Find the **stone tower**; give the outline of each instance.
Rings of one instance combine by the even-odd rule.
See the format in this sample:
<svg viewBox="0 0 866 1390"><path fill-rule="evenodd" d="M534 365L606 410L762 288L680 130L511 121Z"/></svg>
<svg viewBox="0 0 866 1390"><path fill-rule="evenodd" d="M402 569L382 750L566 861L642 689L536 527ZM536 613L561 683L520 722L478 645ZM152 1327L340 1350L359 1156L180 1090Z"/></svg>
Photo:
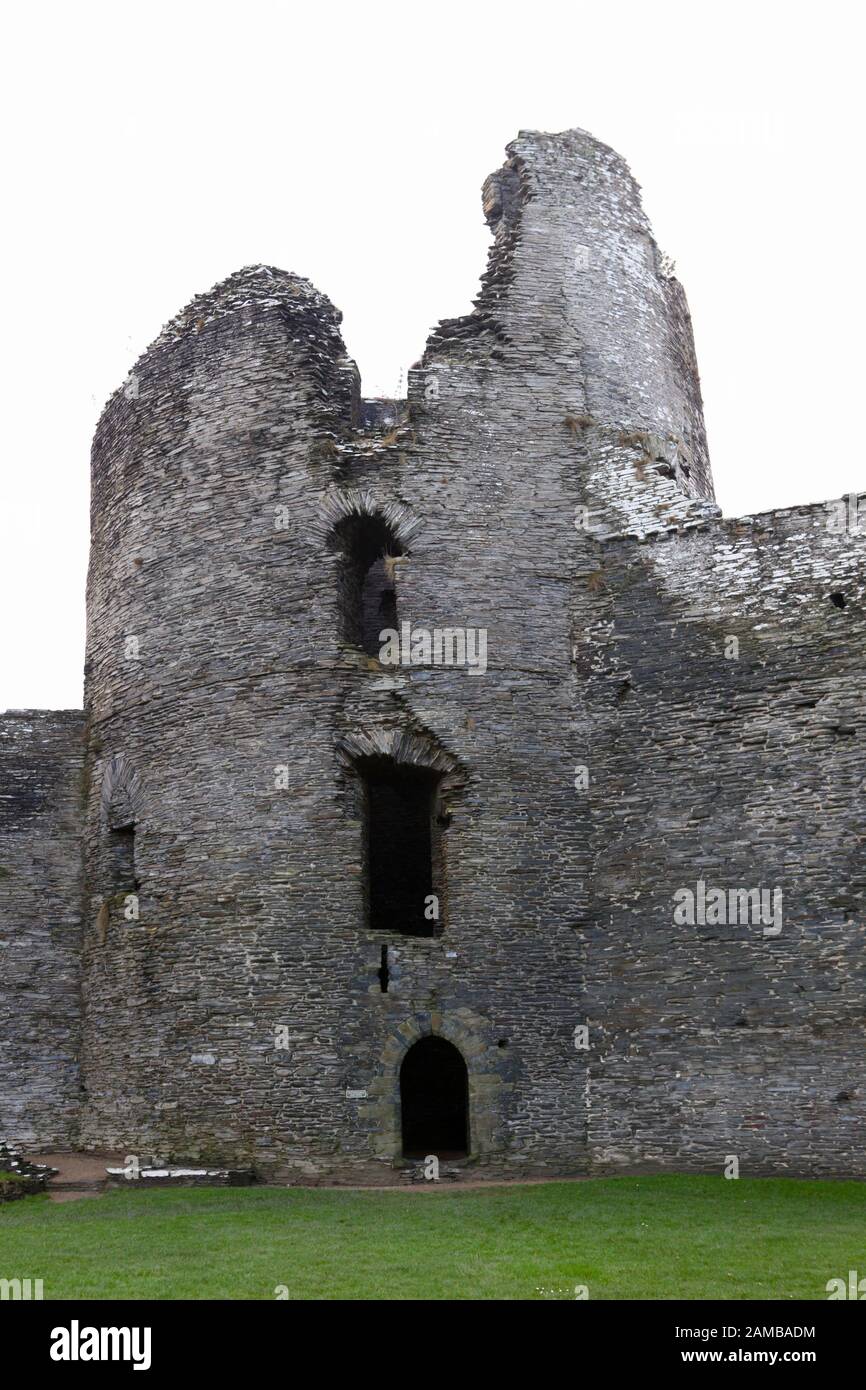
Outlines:
<svg viewBox="0 0 866 1390"><path fill-rule="evenodd" d="M106 407L94 443L82 809L81 1016L68 1024L81 1082L63 1082L64 1131L82 1145L252 1166L277 1181L375 1180L434 1151L455 1164L518 1175L660 1167L719 1170L730 1152L755 1171L858 1172L864 1137L862 1038L862 533L831 528L823 506L723 522L714 504L690 322L682 290L655 244L623 160L582 131L521 133L483 193L494 245L473 314L440 324L409 376L408 401L365 401L332 305L306 281L265 266L245 269L192 302L162 333ZM728 892L782 892L782 924L676 920L677 895L701 882ZM51 1139L53 1098L18 1106L19 1135ZM381 633L393 631L402 662L385 659Z"/></svg>

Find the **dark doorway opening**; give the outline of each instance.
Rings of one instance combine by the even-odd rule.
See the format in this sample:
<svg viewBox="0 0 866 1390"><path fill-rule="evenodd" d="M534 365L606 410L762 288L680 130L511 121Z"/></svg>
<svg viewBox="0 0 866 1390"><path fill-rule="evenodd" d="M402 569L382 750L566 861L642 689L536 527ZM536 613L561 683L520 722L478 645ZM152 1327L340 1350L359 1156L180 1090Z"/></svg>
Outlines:
<svg viewBox="0 0 866 1390"><path fill-rule="evenodd" d="M433 903L433 844L432 825L436 776L425 770L410 768L383 760L365 767L369 925L372 930L419 936L432 936L442 930L437 903Z"/></svg>
<svg viewBox="0 0 866 1390"><path fill-rule="evenodd" d="M400 1080L403 1155L409 1159L435 1155L441 1159L466 1157L469 1149L468 1098L468 1076L465 1062L458 1049L444 1038L429 1035L415 1043L406 1054L401 1067Z"/></svg>

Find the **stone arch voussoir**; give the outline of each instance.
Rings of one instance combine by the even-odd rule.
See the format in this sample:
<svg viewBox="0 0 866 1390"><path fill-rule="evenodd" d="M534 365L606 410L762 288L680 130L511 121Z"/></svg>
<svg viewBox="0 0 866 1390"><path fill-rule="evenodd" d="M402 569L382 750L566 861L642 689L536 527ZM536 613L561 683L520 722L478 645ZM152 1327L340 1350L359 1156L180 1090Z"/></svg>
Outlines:
<svg viewBox="0 0 866 1390"><path fill-rule="evenodd" d="M402 548L408 549L413 538L421 528L421 521L404 505L389 499L379 499L369 489L332 489L323 495L319 517L312 525L323 542L327 541L341 522L351 517L378 519L386 525Z"/></svg>
<svg viewBox="0 0 866 1390"><path fill-rule="evenodd" d="M407 768L421 769L437 774L443 791L453 791L462 787L466 778L462 765L456 756L441 746L434 736L424 731L393 727L376 727L356 730L342 736L338 742L338 752L345 767L354 769L371 760L386 759Z"/></svg>
<svg viewBox="0 0 866 1390"><path fill-rule="evenodd" d="M484 1043L486 1020L478 1016L470 1020L449 1012L416 1012L409 1015L390 1033L380 1054L380 1074L373 1088L373 1098L367 1116L375 1136L374 1143L378 1158L393 1162L402 1163L400 1073L403 1061L413 1045L426 1036L439 1036L457 1048L467 1068L470 1109L470 1157L484 1160L496 1147L495 1132L499 1123L504 1090L503 1079L491 1061L490 1049Z"/></svg>
<svg viewBox="0 0 866 1390"><path fill-rule="evenodd" d="M112 757L105 766L102 777L101 794L101 815L104 822L110 829L119 829L132 824L139 819L141 810L142 788L140 775L126 755L121 753Z"/></svg>

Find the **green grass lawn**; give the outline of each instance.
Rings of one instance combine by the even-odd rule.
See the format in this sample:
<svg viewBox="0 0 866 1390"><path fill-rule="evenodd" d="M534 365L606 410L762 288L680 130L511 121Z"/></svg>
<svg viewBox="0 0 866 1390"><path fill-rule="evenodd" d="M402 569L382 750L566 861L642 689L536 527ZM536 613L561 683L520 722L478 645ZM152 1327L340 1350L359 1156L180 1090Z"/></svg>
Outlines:
<svg viewBox="0 0 866 1390"><path fill-rule="evenodd" d="M477 1189L394 1192L264 1188L114 1192L102 1198L59 1204L37 1196L0 1206L0 1278L43 1278L45 1298L273 1299L277 1285L286 1285L291 1299L573 1299L575 1284L587 1285L590 1299L624 1298L826 1299L826 1282L855 1268L866 1273L866 1183L657 1176Z"/></svg>

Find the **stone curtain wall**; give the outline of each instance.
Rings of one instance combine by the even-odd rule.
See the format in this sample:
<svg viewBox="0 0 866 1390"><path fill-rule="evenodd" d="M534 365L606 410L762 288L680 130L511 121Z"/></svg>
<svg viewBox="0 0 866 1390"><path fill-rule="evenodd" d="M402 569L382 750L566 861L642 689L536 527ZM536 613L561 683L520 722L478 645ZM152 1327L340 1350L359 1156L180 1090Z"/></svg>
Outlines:
<svg viewBox="0 0 866 1390"><path fill-rule="evenodd" d="M81 712L14 711L0 715L0 1137L14 1146L47 1147L72 1144L78 1119L79 1079L81 888L81 815L84 732Z"/></svg>
<svg viewBox="0 0 866 1390"><path fill-rule="evenodd" d="M471 1168L512 1174L608 1171L625 1165L718 1171L733 1153L752 1171L859 1172L863 1147L862 1002L862 539L829 534L821 507L728 523L714 505L688 309L669 262L653 243L636 187L620 157L580 131L553 136L523 131L483 190L494 243L474 312L438 325L410 376L407 403L364 401L339 333L339 313L306 281L267 267L247 268L196 300L168 326L108 404L95 437L88 612L82 1143L158 1158L249 1166L278 1181L380 1180L401 1163L399 1068L411 1044L433 1031L459 1047L469 1070ZM444 930L428 938L369 929L363 769L382 756L435 777L433 862ZM368 522L388 528L398 624L486 631L488 669L386 666L347 640L351 536ZM675 925L673 894L701 879L727 888L782 887L783 931ZM136 892L118 891L116 835Z"/></svg>
<svg viewBox="0 0 866 1390"><path fill-rule="evenodd" d="M866 533L838 532L834 513L819 505L670 533L651 545L625 538L600 545L600 585L613 625L595 624L582 655L597 735L590 757L594 860L593 924L587 936L589 980L591 1143L594 1164L718 1169L730 1153L750 1172L862 1174L866 1119L866 1052L864 1048L864 759L864 568ZM763 887L783 893L779 935L739 922L674 924L674 893L699 881L725 890Z"/></svg>

